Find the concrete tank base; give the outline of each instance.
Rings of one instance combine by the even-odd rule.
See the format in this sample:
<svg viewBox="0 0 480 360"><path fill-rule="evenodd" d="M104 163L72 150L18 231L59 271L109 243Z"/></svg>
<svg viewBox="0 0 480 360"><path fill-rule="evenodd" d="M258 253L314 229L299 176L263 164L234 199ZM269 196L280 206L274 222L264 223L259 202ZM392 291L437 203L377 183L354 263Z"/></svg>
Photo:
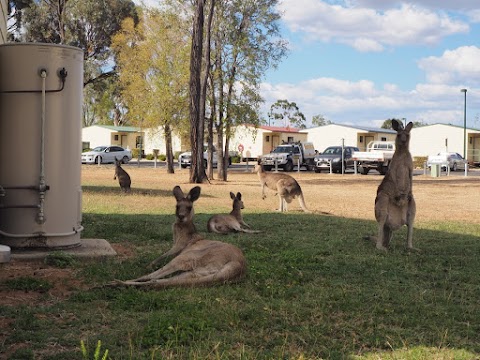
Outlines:
<svg viewBox="0 0 480 360"><path fill-rule="evenodd" d="M118 255L116 252L105 239L80 239L80 245L73 248L62 250L63 253L69 254L75 257L84 258L93 258ZM19 249L12 249L11 255L11 259L20 260L28 260L43 259L52 252L52 249L39 250Z"/></svg>

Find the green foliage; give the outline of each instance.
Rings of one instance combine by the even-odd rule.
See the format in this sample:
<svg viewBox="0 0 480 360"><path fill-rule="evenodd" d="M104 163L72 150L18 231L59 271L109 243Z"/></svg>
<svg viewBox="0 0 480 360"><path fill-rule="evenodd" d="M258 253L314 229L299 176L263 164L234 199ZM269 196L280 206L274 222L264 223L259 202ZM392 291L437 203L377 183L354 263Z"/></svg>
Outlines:
<svg viewBox="0 0 480 360"><path fill-rule="evenodd" d="M231 158L232 163L240 163L241 161L241 156L237 155L233 156Z"/></svg>
<svg viewBox="0 0 480 360"><path fill-rule="evenodd" d="M108 349L106 349L102 357L101 354L101 340L97 340L97 344L93 354L93 360L107 360L108 356ZM81 350L82 354L84 360L90 360L89 353L89 352L86 347L83 340L81 340L80 345Z"/></svg>
<svg viewBox="0 0 480 360"><path fill-rule="evenodd" d="M287 100L278 100L273 104L271 105L270 110L268 114L269 118L274 121L280 121L282 126L286 127L291 125L301 129L305 128L305 116L299 109L295 102L290 102Z"/></svg>
<svg viewBox="0 0 480 360"><path fill-rule="evenodd" d="M15 352L8 357L8 360L35 360L35 358L33 350L29 348L22 348L24 347L17 349Z"/></svg>

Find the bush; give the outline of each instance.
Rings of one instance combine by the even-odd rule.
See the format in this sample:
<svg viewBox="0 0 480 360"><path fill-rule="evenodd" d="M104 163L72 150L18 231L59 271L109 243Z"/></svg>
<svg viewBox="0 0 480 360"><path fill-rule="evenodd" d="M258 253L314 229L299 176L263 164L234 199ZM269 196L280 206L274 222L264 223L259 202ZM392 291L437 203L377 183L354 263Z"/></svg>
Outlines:
<svg viewBox="0 0 480 360"><path fill-rule="evenodd" d="M145 158L148 160L153 160L155 159L155 155L153 154L147 154Z"/></svg>
<svg viewBox="0 0 480 360"><path fill-rule="evenodd" d="M413 164L414 168L419 168L423 169L424 165L424 164L427 160L428 157L426 156L418 156L413 158Z"/></svg>
<svg viewBox="0 0 480 360"><path fill-rule="evenodd" d="M231 158L231 162L234 163L240 163L241 161L241 157L239 156L232 156Z"/></svg>

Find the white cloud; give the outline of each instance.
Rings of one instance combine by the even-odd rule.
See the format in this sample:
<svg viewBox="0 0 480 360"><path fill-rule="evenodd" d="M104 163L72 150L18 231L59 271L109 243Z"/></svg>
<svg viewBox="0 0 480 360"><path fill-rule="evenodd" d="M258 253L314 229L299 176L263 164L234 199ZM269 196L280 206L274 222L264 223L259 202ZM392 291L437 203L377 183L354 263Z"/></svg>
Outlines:
<svg viewBox="0 0 480 360"><path fill-rule="evenodd" d="M403 3L398 7L389 8L383 11L378 11L372 8L362 7L331 5L323 1L315 0L284 0L279 10L283 11L283 18L288 27L295 32L302 32L306 34L306 38L325 42L334 41L347 44L361 51L380 51L386 46L397 46L413 44L435 44L445 37L453 34L464 33L469 30L468 24L449 17L445 12L437 12L412 4Z"/></svg>
<svg viewBox="0 0 480 360"><path fill-rule="evenodd" d="M425 70L427 81L436 84L457 84L461 83L466 84L478 84L480 81L480 69L479 65L480 53L480 48L473 46L465 46L452 50L447 50L439 57L432 56L419 60L418 64L421 70Z"/></svg>

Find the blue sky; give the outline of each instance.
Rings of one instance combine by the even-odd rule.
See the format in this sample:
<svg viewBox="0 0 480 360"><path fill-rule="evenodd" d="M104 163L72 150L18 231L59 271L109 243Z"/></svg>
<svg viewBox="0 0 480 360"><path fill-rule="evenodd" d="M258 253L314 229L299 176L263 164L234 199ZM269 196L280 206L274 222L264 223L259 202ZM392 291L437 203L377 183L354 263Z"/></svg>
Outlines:
<svg viewBox="0 0 480 360"><path fill-rule="evenodd" d="M277 68L267 72L261 87L261 93L265 101L261 114L266 118L271 105L281 98L296 103L307 119L307 126L314 115L320 115L337 124L379 126L388 118L405 118L410 121L419 121L430 124L445 123L463 126L464 118L464 95L459 89L467 88L467 127L480 129L480 0L418 0L413 2L392 0L280 0L279 10L282 14L281 28L283 37L288 41L290 51ZM158 5L161 0L144 0L146 4L152 6Z"/></svg>
<svg viewBox="0 0 480 360"><path fill-rule="evenodd" d="M276 100L285 99L296 103L309 122L314 115L320 114L332 122L341 124L379 126L387 118L406 118L410 121L422 121L426 123L449 123L463 126L464 95L459 89L467 88L467 126L480 129L480 0L423 0L412 2L389 0L283 0L279 8L282 13L282 31L284 38L288 40L290 51L277 68L268 72L262 85L262 94L266 101L263 110L265 114Z"/></svg>

